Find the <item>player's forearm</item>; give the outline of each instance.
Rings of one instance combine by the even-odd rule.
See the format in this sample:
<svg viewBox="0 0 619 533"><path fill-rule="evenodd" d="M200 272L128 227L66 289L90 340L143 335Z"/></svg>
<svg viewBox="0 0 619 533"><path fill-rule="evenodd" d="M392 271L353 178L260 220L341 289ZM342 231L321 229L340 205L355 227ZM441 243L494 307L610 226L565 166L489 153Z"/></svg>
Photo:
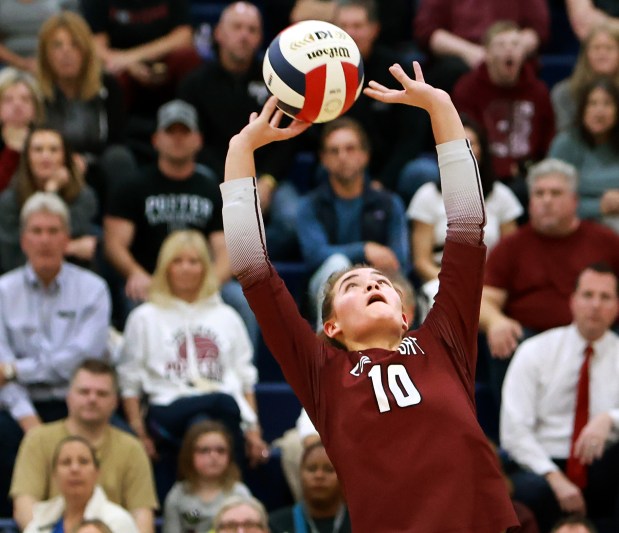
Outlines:
<svg viewBox="0 0 619 533"><path fill-rule="evenodd" d="M450 97L446 92L436 89L433 93L433 97L430 106L427 110L430 116L435 141L437 145L443 144L454 140L467 138L459 115Z"/></svg>
<svg viewBox="0 0 619 533"><path fill-rule="evenodd" d="M246 138L241 134L236 134L230 141L225 163L225 173L224 177L225 181L246 177L256 176L256 172L254 154L254 148Z"/></svg>

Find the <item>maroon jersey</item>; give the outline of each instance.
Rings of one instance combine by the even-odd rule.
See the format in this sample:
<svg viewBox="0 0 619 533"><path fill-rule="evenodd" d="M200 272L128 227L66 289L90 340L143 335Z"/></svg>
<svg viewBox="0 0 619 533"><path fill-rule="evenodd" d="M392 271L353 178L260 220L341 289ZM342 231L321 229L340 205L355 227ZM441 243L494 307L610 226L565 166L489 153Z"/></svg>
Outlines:
<svg viewBox="0 0 619 533"><path fill-rule="evenodd" d="M474 377L479 303L482 283L485 248L446 241L440 278L441 287L434 306L423 325L406 336L397 351L372 349L361 352L339 350L320 340L307 322L300 316L295 303L276 273L246 289L246 295L257 317L266 342L319 432L344 489L354 531L387 533L394 532L434 533L442 532L496 533L518 523L495 457L476 419L474 399Z"/></svg>
<svg viewBox="0 0 619 533"><path fill-rule="evenodd" d="M285 376L318 429L344 490L355 533L498 533L518 523L498 461L476 419L474 396L477 332L486 248L482 243L484 215L482 190L469 143L461 139L437 145L445 205L449 222L436 301L421 328L406 335L397 350L371 349L353 352L335 348L317 336L308 322L301 316L294 301L267 258L262 223L254 179L240 179L221 185L224 198L224 228L232 266L256 315L266 343L282 367Z"/></svg>

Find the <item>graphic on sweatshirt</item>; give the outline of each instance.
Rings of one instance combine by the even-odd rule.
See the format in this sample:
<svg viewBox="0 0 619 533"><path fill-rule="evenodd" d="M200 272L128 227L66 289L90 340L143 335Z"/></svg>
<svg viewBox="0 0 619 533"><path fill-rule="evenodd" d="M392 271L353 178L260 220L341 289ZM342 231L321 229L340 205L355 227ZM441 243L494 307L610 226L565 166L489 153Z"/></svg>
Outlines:
<svg viewBox="0 0 619 533"><path fill-rule="evenodd" d="M173 336L175 345L176 360L166 363L166 373L168 378L190 381L196 377L193 373L192 365L194 364L200 378L222 383L223 377L223 369L220 359L220 349L216 339L216 334L207 328L197 326L188 330L180 328Z"/></svg>

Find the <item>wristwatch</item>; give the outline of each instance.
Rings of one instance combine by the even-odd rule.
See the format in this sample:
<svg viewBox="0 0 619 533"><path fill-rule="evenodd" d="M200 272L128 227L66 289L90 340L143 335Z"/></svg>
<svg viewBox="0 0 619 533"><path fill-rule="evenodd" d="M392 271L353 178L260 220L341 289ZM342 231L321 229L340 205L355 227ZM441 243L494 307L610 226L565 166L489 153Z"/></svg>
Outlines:
<svg viewBox="0 0 619 533"><path fill-rule="evenodd" d="M2 371L6 382L10 382L14 380L16 378L16 374L15 367L12 363L3 363L2 366Z"/></svg>

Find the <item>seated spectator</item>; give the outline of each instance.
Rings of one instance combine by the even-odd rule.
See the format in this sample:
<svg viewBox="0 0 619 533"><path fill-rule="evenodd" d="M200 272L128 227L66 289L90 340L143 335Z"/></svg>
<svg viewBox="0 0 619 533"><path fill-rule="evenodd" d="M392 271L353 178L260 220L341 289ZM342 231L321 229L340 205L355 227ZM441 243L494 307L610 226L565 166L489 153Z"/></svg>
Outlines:
<svg viewBox="0 0 619 533"><path fill-rule="evenodd" d="M194 46L188 0L142 0L137 3L124 0L81 0L82 11L94 34L98 53L107 71L117 76L122 88L129 113L148 117L155 113L158 107L174 97L178 82L190 71L199 66L200 58Z"/></svg>
<svg viewBox="0 0 619 533"><path fill-rule="evenodd" d="M358 120L368 134L372 156L369 163L369 171L372 178L385 187L402 195L397 183L399 174L405 163L430 146L430 127L428 115L423 111L409 106L402 108L381 103L361 93L353 106L347 111L346 116ZM392 85L393 81L388 69L393 63L398 63L402 60L394 51L377 43L381 28L377 2L373 0L335 0L335 8L334 23L348 33L356 43L362 56L365 80L373 80L386 86ZM407 73L411 66L405 65Z"/></svg>
<svg viewBox="0 0 619 533"><path fill-rule="evenodd" d="M63 12L48 19L42 26L39 38L37 77L44 96L46 124L61 132L74 151L74 157L82 174L97 193L100 204L104 204L109 184L112 180L123 180L135 170L135 161L130 151L120 144L124 141L124 117L125 113L120 86L113 77L103 73L96 52L93 36L87 24L80 15L70 12Z"/></svg>
<svg viewBox="0 0 619 533"><path fill-rule="evenodd" d="M28 199L37 192L45 192L57 194L67 205L70 216L70 238L65 251L65 257L86 266L91 265L95 255L97 239L95 235L94 220L97 210L97 201L93 190L83 182L83 177L76 165L65 139L60 132L46 127L39 127L32 130L25 142L24 151L17 173L10 187L0 194L0 265L5 272L21 265L25 262L24 252L20 247L20 211Z"/></svg>
<svg viewBox="0 0 619 533"><path fill-rule="evenodd" d="M603 76L612 78L615 83L619 83L619 25L615 27L606 24L602 24L593 28L583 43L571 76L555 84L551 91L551 98L554 110L556 127L559 131L566 130L578 125L577 115L578 103L581 91L595 79Z"/></svg>
<svg viewBox="0 0 619 533"><path fill-rule="evenodd" d="M203 421L192 425L185 434L179 455L178 481L172 488L165 501L164 514L163 533L191 533L195 531L211 531L214 517L225 499L230 496L235 495L247 497L252 496L249 490L241 481L241 473L233 458L234 445L231 434L223 425L213 421Z"/></svg>
<svg viewBox="0 0 619 533"><path fill-rule="evenodd" d="M59 489L59 496L49 500L35 504L32 521L26 526L24 533L32 533L65 531L70 532L77 528L84 518L97 518L104 519L113 533L138 533L138 530L130 514L120 506L109 501L104 492L97 484L99 465L95 450L86 439L76 436L70 436L61 441L55 450L52 462L52 472Z"/></svg>
<svg viewBox="0 0 619 533"><path fill-rule="evenodd" d="M119 310L119 320L123 325L128 311L147 298L152 276L161 244L168 234L175 230L198 229L208 240L224 299L240 313L249 332L253 345L257 346L259 335L256 320L244 297L237 281L232 279L222 227L221 210L221 195L217 185L219 180L208 167L196 163L195 157L202 144L195 108L182 100L174 100L161 107L158 113L158 127L151 141L157 152L156 161L144 168L125 183L113 189L104 222L104 241L106 257L125 282Z"/></svg>
<svg viewBox="0 0 619 533"><path fill-rule="evenodd" d="M438 278L447 229L447 217L441 195L440 181L423 184L412 199L407 210L407 217L412 221L411 246L414 268L422 284L420 298L422 305L420 320L423 320L434 300L438 287ZM509 188L495 179L491 157L485 133L478 124L463 116L463 124L473 152L477 161L485 200L486 212L486 225L484 229L484 241L489 251L503 236L513 233L517 228L517 218L523 214L522 206Z"/></svg>
<svg viewBox="0 0 619 533"><path fill-rule="evenodd" d="M511 474L516 497L528 505L536 515L542 531L546 532L563 513L576 513L597 520L604 518L613 518L612 532L619 531L618 497L619 453L619 337L610 329L617 317L619 306L617 277L607 265L595 264L587 267L581 272L570 299L570 308L573 320L570 325L552 329L528 339L518 347L505 377L501 415L501 444L518 466Z"/></svg>
<svg viewBox="0 0 619 533"><path fill-rule="evenodd" d="M251 113L260 111L269 94L263 78L260 50L263 34L263 23L260 11L252 2L236 1L228 5L222 12L213 34L217 53L184 79L179 88L178 96L193 105L197 110L200 130L203 135L204 144L198 158L222 177L229 140L246 124L247 118ZM265 146L256 157L258 187L263 213L266 219L267 243L271 257L277 260L295 259L298 254L295 224L299 192L293 183L286 179L294 158L296 144L292 143L287 146Z"/></svg>
<svg viewBox="0 0 619 533"><path fill-rule="evenodd" d="M560 519L553 527L550 533L598 533L598 531L590 520L584 517L576 515L571 515L567 517Z"/></svg>
<svg viewBox="0 0 619 533"><path fill-rule="evenodd" d="M47 18L59 12L66 7L77 9L79 0L14 0L1 2L0 3L0 62L34 74L38 65L36 59L38 31Z"/></svg>
<svg viewBox="0 0 619 533"><path fill-rule="evenodd" d="M299 466L301 476L302 500L293 506L272 512L269 517L269 526L272 533L303 533L309 531L336 531L340 533L348 533L352 531L349 517L337 475L322 443L318 440L304 449L302 458Z"/></svg>
<svg viewBox="0 0 619 533"><path fill-rule="evenodd" d="M318 323L322 329L321 296L322 287L332 273L357 263L364 262L387 273L407 272L409 255L407 229L402 201L395 193L371 187L365 174L370 160L369 142L365 130L353 119L342 117L324 125L321 136L320 160L327 172L327 180L301 199L298 214L298 236L304 261L313 273L309 283L310 298L315 309Z"/></svg>
<svg viewBox="0 0 619 533"><path fill-rule="evenodd" d="M237 532L240 528L249 533L270 533L268 525L268 516L266 510L260 501L252 497L230 496L222 505L214 520L214 527L213 529L215 533L228 533Z"/></svg>
<svg viewBox="0 0 619 533"><path fill-rule="evenodd" d="M86 359L78 366L73 374L66 399L68 411L67 418L55 422L44 424L28 432L20 445L12 478L10 494L13 500L13 516L21 530L31 521L34 503L56 497L59 489L52 476L52 462L55 449L60 442L72 435L84 438L95 448L100 467L98 482L109 499L129 511L133 517L141 533L154 533L154 510L158 507L151 467L143 448L133 435L109 425L118 403L118 389L116 372L108 363L95 359Z"/></svg>
<svg viewBox="0 0 619 533"><path fill-rule="evenodd" d="M554 116L548 90L544 82L537 77L532 66L524 61L526 51L521 40L519 25L509 21L499 21L490 27L484 36L485 60L473 70L462 77L454 88L453 99L459 111L468 115L484 127L488 136L496 176L512 188L523 205L527 205L526 192L523 176L526 165L544 158L554 134Z"/></svg>
<svg viewBox="0 0 619 533"><path fill-rule="evenodd" d="M6 67L0 71L0 191L6 189L17 170L26 139L32 127L41 123L43 119L44 112L41 93L35 78L30 74L11 67Z"/></svg>
<svg viewBox="0 0 619 533"><path fill-rule="evenodd" d="M254 387L257 381L257 371L252 362L253 350L245 327L239 315L221 300L216 272L203 236L195 230L172 233L163 243L154 274L148 301L131 312L126 325L119 369L124 407L129 423L152 457L156 456L156 440L163 441L177 452L186 431L196 421L210 419L221 421L233 435L237 460L241 465L243 441L250 465L254 466L268 457L267 445L261 438ZM144 419L141 407L142 394L146 396L148 411Z"/></svg>
<svg viewBox="0 0 619 533"><path fill-rule="evenodd" d="M24 205L20 214L21 244L27 259L27 264L0 277L0 407L0 516L9 516L10 507L5 499L17 450L24 433L43 422L48 422L65 417L67 413L65 399L71 374L81 361L88 357L102 358L105 352L110 318L110 296L105 282L95 274L64 261L64 251L69 242L69 216L67 206L53 193L35 193Z"/></svg>
<svg viewBox="0 0 619 533"><path fill-rule="evenodd" d="M569 324L571 320L569 300L580 271L592 261L605 261L619 274L619 236L610 229L593 221L581 220L578 215L577 174L573 166L554 159L547 159L530 168L527 180L530 193L529 211L530 221L515 232L500 240L490 253L487 259L480 315L480 328L486 335L491 355L489 370L497 405L500 400L500 388L510 357L520 341L532 335L552 328Z"/></svg>
<svg viewBox="0 0 619 533"><path fill-rule="evenodd" d="M578 192L580 198L578 210L580 217L605 223L619 231L619 151L619 89L610 79L602 78L593 81L583 88L580 94L575 126L564 132L559 133L552 142L548 156L573 164L579 173Z"/></svg>
<svg viewBox="0 0 619 533"><path fill-rule="evenodd" d="M496 22L502 20L512 21L519 29L514 37L525 56L533 56L548 39L550 28L550 17L547 2L540 0L526 0L518 2L497 2L493 0L420 0L414 22L414 36L421 47L429 51L431 55L431 64L426 78L429 83L450 92L461 75L472 69L478 68L487 58L487 48L483 43L486 32Z"/></svg>

